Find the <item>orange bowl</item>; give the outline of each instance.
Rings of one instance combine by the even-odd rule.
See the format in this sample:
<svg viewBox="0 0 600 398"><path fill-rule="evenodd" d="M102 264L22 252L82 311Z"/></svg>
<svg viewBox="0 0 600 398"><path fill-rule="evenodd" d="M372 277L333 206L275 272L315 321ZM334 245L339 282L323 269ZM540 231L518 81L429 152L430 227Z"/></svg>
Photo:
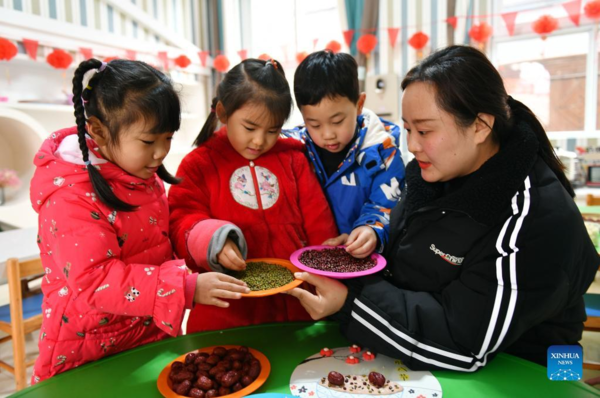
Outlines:
<svg viewBox="0 0 600 398"><path fill-rule="evenodd" d="M304 282L298 279L294 279L293 281L285 285L275 288L264 290L256 291L252 291L246 294L242 294L242 297L263 297L273 295L287 291L299 286ZM296 272L300 272L300 270L288 260L272 258L260 258L256 259L252 259L246 260L246 263L255 262L263 262L267 263L281 266L286 268L290 270L292 274Z"/></svg>
<svg viewBox="0 0 600 398"><path fill-rule="evenodd" d="M264 354L252 348L248 348L249 352L261 363L261 370L258 376L251 384L236 392L220 397L225 398L241 398L250 394L262 386L269 376L271 368L270 363ZM184 362L186 356L189 352L178 357L165 366L159 375L157 382L157 386L163 397L170 398L185 398L187 397L176 394L172 389L172 383L169 377L172 364L176 361ZM222 347L226 349L235 348L239 348L241 345L220 345L201 348L190 352L197 353L205 352L211 354L215 347Z"/></svg>

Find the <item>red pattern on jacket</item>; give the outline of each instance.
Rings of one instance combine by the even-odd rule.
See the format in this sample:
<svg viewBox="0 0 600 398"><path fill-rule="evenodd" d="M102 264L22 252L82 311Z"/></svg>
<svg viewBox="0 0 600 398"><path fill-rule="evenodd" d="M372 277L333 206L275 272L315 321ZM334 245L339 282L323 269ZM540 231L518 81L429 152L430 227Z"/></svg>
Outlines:
<svg viewBox="0 0 600 398"><path fill-rule="evenodd" d="M43 319L39 342L40 356L36 359L32 384L91 361L144 344L179 334L185 303L186 271L183 260L173 260L172 248L168 236L168 206L163 184L157 177L145 180L130 175L114 164L108 162L95 166L112 186L116 195L131 204L139 205L139 209L133 212L116 212L104 205L96 197L85 165L67 162L54 154L64 138L76 134L76 127L58 131L45 141L33 160L37 168L31 183L30 195L33 207L39 214L39 244L41 259L46 271L42 284L44 299L42 307ZM95 143L88 139L88 147L93 148Z"/></svg>
<svg viewBox="0 0 600 398"><path fill-rule="evenodd" d="M222 127L210 140L187 155L181 164L177 175L184 180L179 185L171 187L169 194L169 202L171 210L171 236L176 252L193 269L208 272L207 249L215 231L225 224L232 223L242 230L248 246L248 259L266 257L288 259L293 251L308 245L315 245L337 235L335 221L316 177L310 168L301 143L292 139L280 138L272 149L252 162L242 157L231 145L226 135L226 127ZM196 305L190 315L187 326L188 333L206 330L215 330L260 323L306 320L310 318L297 299L283 294L260 298L243 298L239 300L230 300L230 307L226 309L210 306ZM246 190L260 192L258 180L267 185L270 192L263 191L257 210L239 202ZM252 171L246 178L247 185L243 188L236 179L244 166ZM265 174L272 187L265 183Z"/></svg>

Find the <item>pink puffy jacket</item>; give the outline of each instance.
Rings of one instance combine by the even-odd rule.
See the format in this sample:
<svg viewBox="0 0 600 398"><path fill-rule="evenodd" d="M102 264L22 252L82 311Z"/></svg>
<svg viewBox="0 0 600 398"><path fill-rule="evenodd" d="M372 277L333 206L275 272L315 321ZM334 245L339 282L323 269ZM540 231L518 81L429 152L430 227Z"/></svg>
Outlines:
<svg viewBox="0 0 600 398"><path fill-rule="evenodd" d="M147 343L178 335L185 307L190 307L194 292L196 275L189 275L183 260L174 260L168 229L169 217L167 201L163 185L158 177L144 180L128 174L117 166L100 158L93 141L88 140L92 161L112 187L116 195L129 203L139 206L135 212L117 212L106 206L97 199L91 184L77 144L76 128L59 130L45 141L33 160L37 168L30 187L31 202L39 217L38 243L46 273L42 283L44 298L42 307L43 319L39 340L40 355L36 361L32 381L34 383L88 362Z"/></svg>

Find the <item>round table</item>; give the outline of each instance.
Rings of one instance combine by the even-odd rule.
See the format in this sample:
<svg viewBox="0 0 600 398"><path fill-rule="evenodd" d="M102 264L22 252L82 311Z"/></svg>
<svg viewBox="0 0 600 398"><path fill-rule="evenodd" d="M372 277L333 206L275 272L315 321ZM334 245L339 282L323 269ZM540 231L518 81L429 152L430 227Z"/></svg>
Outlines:
<svg viewBox="0 0 600 398"><path fill-rule="evenodd" d="M66 372L17 393L10 397L60 398L75 397L160 397L156 384L157 377L165 365L182 354L202 347L218 345L244 345L255 348L265 354L271 363L271 373L265 384L254 393L277 393L290 394L289 385L290 377L297 364L309 356L318 352L324 347L342 347L350 344L339 332L338 325L332 322L311 323L303 322L260 325L219 331L193 334L165 340L120 353ZM447 371L432 371L441 384L444 398L468 397L566 397L570 398L600 396L600 391L590 387L581 382L548 380L546 368L507 354L500 354L484 368L474 373L466 373Z"/></svg>

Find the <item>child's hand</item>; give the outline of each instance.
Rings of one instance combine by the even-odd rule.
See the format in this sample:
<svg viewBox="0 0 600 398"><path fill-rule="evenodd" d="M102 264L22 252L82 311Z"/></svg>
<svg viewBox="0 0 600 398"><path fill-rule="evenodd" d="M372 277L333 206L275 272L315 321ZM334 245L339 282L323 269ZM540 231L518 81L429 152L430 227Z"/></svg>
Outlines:
<svg viewBox="0 0 600 398"><path fill-rule="evenodd" d="M241 293L247 293L251 290L246 286L246 283L228 275L216 272L208 272L197 275L196 289L194 297L194 302L199 304L212 305L219 307L225 308L229 307L229 303L219 299L241 299Z"/></svg>
<svg viewBox="0 0 600 398"><path fill-rule="evenodd" d="M322 243L322 245L331 246L337 246L344 245L346 242L348 238L348 234L344 233L335 238L331 238Z"/></svg>
<svg viewBox="0 0 600 398"><path fill-rule="evenodd" d="M246 269L246 264L240 252L238 247L232 240L228 238L220 253L217 256L217 261L225 268L236 271L241 271Z"/></svg>
<svg viewBox="0 0 600 398"><path fill-rule="evenodd" d="M377 243L377 236L374 230L368 226L361 226L354 229L351 233L346 242L346 251L353 256L357 258L364 258L371 254L376 249Z"/></svg>

